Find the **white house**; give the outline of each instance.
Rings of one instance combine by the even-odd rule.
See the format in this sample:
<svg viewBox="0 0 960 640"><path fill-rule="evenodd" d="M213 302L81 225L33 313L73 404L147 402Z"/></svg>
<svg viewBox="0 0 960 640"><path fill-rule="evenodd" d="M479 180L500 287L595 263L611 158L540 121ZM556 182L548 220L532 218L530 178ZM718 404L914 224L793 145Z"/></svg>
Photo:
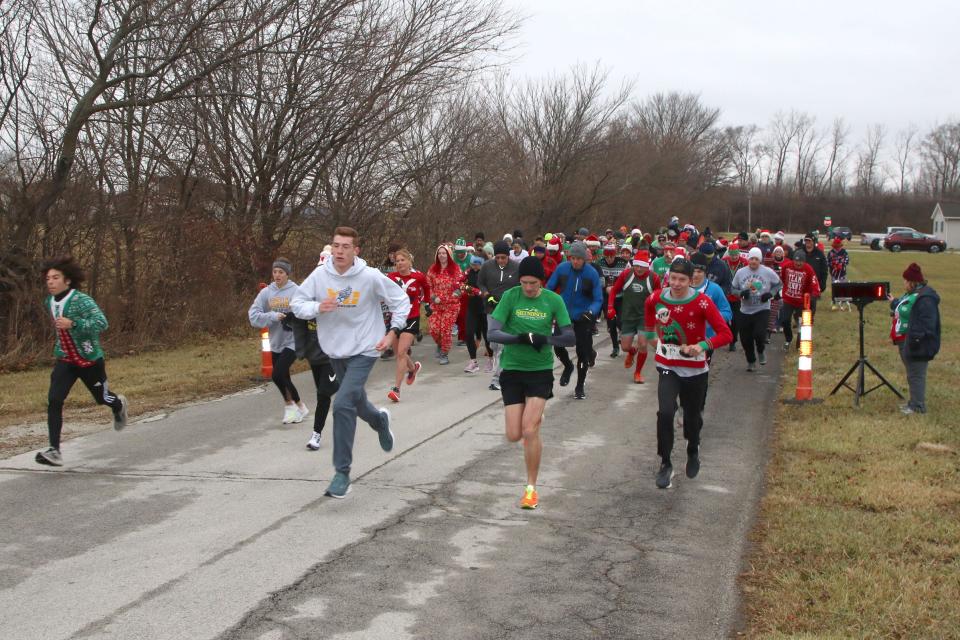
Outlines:
<svg viewBox="0 0 960 640"><path fill-rule="evenodd" d="M956 202L938 202L935 207L931 216L933 223L933 235L945 241L948 248L953 249L960 248L960 203Z"/></svg>

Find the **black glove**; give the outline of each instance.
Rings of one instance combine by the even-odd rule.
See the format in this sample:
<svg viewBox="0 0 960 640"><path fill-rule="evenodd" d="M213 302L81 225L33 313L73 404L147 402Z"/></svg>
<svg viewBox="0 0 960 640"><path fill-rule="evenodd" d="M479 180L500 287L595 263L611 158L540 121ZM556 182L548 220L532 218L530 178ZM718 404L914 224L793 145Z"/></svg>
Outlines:
<svg viewBox="0 0 960 640"><path fill-rule="evenodd" d="M287 311L289 312L284 313L281 319L281 326L284 331L292 331L293 329L292 322L296 320L296 315L291 311Z"/></svg>
<svg viewBox="0 0 960 640"><path fill-rule="evenodd" d="M544 335L540 334L529 334L532 346L539 352L548 342L548 337Z"/></svg>
<svg viewBox="0 0 960 640"><path fill-rule="evenodd" d="M424 311L426 316L429 317L432 315L433 311L430 304L426 303Z"/></svg>
<svg viewBox="0 0 960 640"><path fill-rule="evenodd" d="M750 296L750 292L751 293L749 289L744 289L739 294L741 299L746 299Z"/></svg>
<svg viewBox="0 0 960 640"><path fill-rule="evenodd" d="M586 311L581 315L579 319L583 321L587 321L592 322L594 321L594 317L592 313L588 310L589 311Z"/></svg>
<svg viewBox="0 0 960 640"><path fill-rule="evenodd" d="M517 335L518 344L527 345L532 345L532 335L534 334L528 333L521 333Z"/></svg>
<svg viewBox="0 0 960 640"><path fill-rule="evenodd" d="M761 302L765 302L769 301L772 297L771 293L767 292L767 293L762 294L760 298Z"/></svg>

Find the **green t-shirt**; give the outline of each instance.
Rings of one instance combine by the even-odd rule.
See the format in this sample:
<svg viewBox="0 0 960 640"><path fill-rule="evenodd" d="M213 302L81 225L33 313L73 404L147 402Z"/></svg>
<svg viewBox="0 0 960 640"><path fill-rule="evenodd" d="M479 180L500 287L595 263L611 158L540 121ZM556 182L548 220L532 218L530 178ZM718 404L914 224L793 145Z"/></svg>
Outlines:
<svg viewBox="0 0 960 640"><path fill-rule="evenodd" d="M664 278L664 274L666 274L669 269L670 265L664 256L660 256L653 260L650 268L663 282Z"/></svg>
<svg viewBox="0 0 960 640"><path fill-rule="evenodd" d="M559 328L570 325L571 321L565 305L560 295L543 288L535 299L527 297L519 285L506 291L492 314L493 318L502 323L504 332L517 335L524 333L532 333L551 336L554 320ZM527 371L536 371L551 370L553 366L553 351L551 345L544 345L539 352L533 346L522 344L508 344L504 346L500 361L501 366L504 370Z"/></svg>

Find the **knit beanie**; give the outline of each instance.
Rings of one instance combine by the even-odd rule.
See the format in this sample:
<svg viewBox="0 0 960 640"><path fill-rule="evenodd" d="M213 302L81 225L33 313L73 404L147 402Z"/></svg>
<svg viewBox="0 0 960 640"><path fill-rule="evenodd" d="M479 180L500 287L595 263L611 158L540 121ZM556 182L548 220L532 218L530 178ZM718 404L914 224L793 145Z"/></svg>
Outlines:
<svg viewBox="0 0 960 640"><path fill-rule="evenodd" d="M501 240L494 243L493 248L494 255L509 255L510 251L510 246L507 241Z"/></svg>
<svg viewBox="0 0 960 640"><path fill-rule="evenodd" d="M586 245L582 242L575 242L571 244L569 251L569 257L576 258L587 259L587 249Z"/></svg>
<svg viewBox="0 0 960 640"><path fill-rule="evenodd" d="M492 257L495 255L495 251L493 243L487 241L483 247L483 252L488 256Z"/></svg>
<svg viewBox="0 0 960 640"><path fill-rule="evenodd" d="M716 248L714 244L709 242L704 242L701 246L699 252L703 254L707 258L711 257L716 253Z"/></svg>
<svg viewBox="0 0 960 640"><path fill-rule="evenodd" d="M282 258L273 261L272 268L279 268L286 272L289 276L292 272L292 266L290 262Z"/></svg>
<svg viewBox="0 0 960 640"><path fill-rule="evenodd" d="M915 282L917 283L925 281L921 268L916 262L910 264L902 274L903 279L909 282Z"/></svg>
<svg viewBox="0 0 960 640"><path fill-rule="evenodd" d="M532 276L542 280L545 278L545 273L542 261L534 256L528 256L519 262L518 279L527 276Z"/></svg>
<svg viewBox="0 0 960 640"><path fill-rule="evenodd" d="M754 247L749 250L748 255L748 259L756 258L762 260L763 256L761 249L757 247Z"/></svg>
<svg viewBox="0 0 960 640"><path fill-rule="evenodd" d="M707 267L709 261L707 256L700 252L695 252L690 258L690 262L694 265L694 269L704 270L705 271Z"/></svg>

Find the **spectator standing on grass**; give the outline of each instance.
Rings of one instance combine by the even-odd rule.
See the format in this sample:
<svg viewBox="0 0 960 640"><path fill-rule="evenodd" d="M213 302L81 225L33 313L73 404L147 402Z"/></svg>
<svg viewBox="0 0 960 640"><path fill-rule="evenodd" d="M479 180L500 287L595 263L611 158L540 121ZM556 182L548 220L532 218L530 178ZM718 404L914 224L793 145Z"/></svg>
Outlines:
<svg viewBox="0 0 960 640"><path fill-rule="evenodd" d="M939 309L940 296L928 284L918 263L911 263L903 273L906 292L899 298L890 297L893 315L892 340L898 347L906 372L909 389L909 401L900 407L902 414L926 413L925 390L928 364L937 354L940 348L941 328Z"/></svg>
<svg viewBox="0 0 960 640"><path fill-rule="evenodd" d="M297 290L297 284L290 279L292 267L288 258L279 257L272 264L272 282L259 292L248 311L249 323L256 328L268 328L272 365L272 379L286 403L282 420L283 424L300 423L309 413L307 406L303 403L291 377L290 370L296 359L294 328L293 324L295 317L290 306L291 301Z"/></svg>
<svg viewBox="0 0 960 640"><path fill-rule="evenodd" d="M848 253L843 246L843 238L836 237L833 241L831 250L827 257L831 280L831 293L832 301L831 310L835 311L839 308L845 308L849 312L851 309L849 299L845 298L838 299L833 292L833 284L840 282L843 283L847 281L847 270L850 258Z"/></svg>
<svg viewBox="0 0 960 640"><path fill-rule="evenodd" d="M49 448L37 453L35 459L37 463L52 466L63 466L60 450L64 403L74 383L80 378L97 404L109 406L113 412L115 430L120 431L126 426L128 405L125 397L109 389L99 335L109 327L106 317L91 297L76 289L84 281L84 271L70 255L45 261L41 269L48 292L44 305L55 331L54 355L56 359L51 376L48 397L48 426Z"/></svg>
<svg viewBox="0 0 960 640"><path fill-rule="evenodd" d="M314 270L300 286L290 305L298 317L304 319L317 319L317 334L321 348L329 356L340 385L333 404L334 436L333 459L336 472L325 494L335 498L344 498L350 488L350 474L357 417L363 419L378 433L381 449L389 452L395 447L389 410L375 408L369 401L364 387L379 353L394 346L405 325L410 309L410 301L406 293L385 275L359 257L359 234L351 227L337 227L334 232L331 258ZM382 319L381 303L385 304L391 314L391 328L385 332Z"/></svg>
<svg viewBox="0 0 960 640"><path fill-rule="evenodd" d="M825 291L828 283L829 265L826 257L822 250L817 245L816 237L812 234L806 234L802 241L802 245L794 254L795 260L797 252L801 254L803 261L811 265L817 278L820 291ZM815 305L812 307L815 312Z"/></svg>

